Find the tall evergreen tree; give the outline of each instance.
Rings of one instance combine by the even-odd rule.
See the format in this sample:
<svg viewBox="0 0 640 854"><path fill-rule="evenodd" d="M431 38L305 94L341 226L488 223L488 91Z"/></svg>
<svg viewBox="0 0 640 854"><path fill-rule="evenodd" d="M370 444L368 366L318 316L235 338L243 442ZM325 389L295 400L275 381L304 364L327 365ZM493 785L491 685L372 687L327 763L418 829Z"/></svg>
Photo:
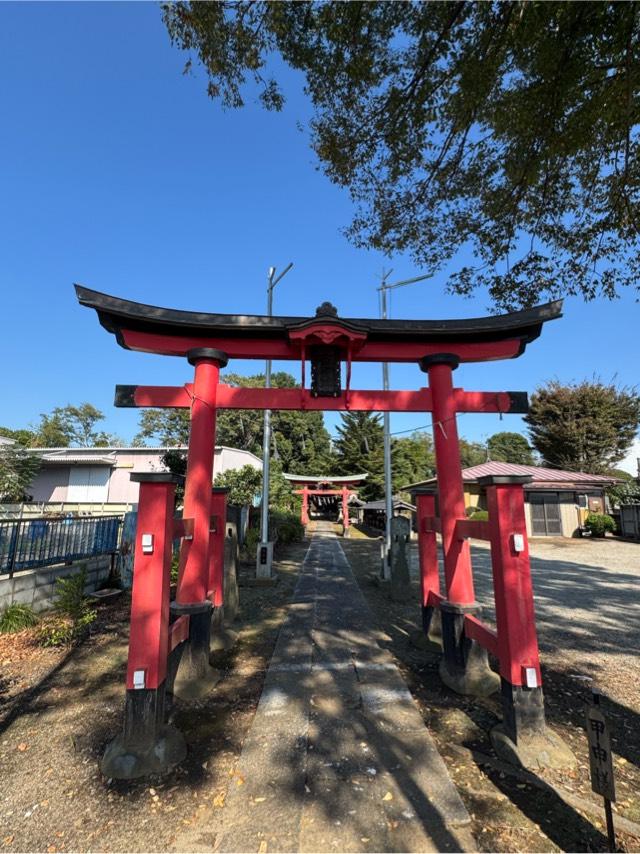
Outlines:
<svg viewBox="0 0 640 854"><path fill-rule="evenodd" d="M348 475L366 472L368 477L363 486L359 488L359 496L366 501L379 499L384 496L384 453L382 420L379 415L369 412L343 412L341 416L341 424L337 426L338 438L335 444L337 474Z"/></svg>
<svg viewBox="0 0 640 854"><path fill-rule="evenodd" d="M428 433L416 432L407 437L392 438L392 481L394 495L403 486L425 480L433 476L435 472L435 461L432 436Z"/></svg>
<svg viewBox="0 0 640 854"><path fill-rule="evenodd" d="M557 380L537 389L531 397L529 412L524 419L528 425L533 446L540 454L545 464L555 467L598 474L608 473L628 452L637 433L640 422L640 398L634 389L616 387L613 383L606 385L595 378L594 381L563 385Z"/></svg>

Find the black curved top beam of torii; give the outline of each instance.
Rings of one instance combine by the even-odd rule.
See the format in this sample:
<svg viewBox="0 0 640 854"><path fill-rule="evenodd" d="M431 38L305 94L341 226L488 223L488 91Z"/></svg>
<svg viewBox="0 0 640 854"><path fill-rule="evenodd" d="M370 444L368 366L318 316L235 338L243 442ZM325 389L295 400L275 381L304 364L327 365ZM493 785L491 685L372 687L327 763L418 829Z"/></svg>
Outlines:
<svg viewBox="0 0 640 854"><path fill-rule="evenodd" d="M331 303L323 303L312 317L219 314L176 310L133 302L75 285L79 304L96 310L100 322L125 349L184 357L191 351L206 348L222 351L228 358L301 360L302 366L302 389L236 388L220 384L216 406L223 408L407 411L432 411L429 388L412 391L350 390L351 362L415 362L446 354L456 363L517 358L541 333L544 323L562 316L562 301L556 301L513 313L469 319L443 320L388 320L339 317ZM192 388L187 384L183 387L117 386L116 406L191 406ZM455 388L455 405L458 412L527 412L526 392L467 392ZM312 388L305 388L305 360L312 362ZM346 362L346 389L341 389L340 362Z"/></svg>

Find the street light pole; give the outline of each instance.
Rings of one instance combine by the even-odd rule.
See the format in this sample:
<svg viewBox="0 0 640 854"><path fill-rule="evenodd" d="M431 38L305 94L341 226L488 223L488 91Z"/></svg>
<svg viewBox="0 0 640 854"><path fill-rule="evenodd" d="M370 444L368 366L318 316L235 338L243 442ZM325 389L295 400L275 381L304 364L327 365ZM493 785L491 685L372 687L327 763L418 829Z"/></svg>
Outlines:
<svg viewBox="0 0 640 854"><path fill-rule="evenodd" d="M390 556L391 552L391 521L393 514L392 476L391 461L390 412L384 411L383 417L384 476L385 482L385 535L382 562L382 576L383 580L389 580L391 576ZM391 269L382 273L382 280L379 288L381 317L384 321L388 319L387 298L387 291L431 278L431 273L387 285L387 280L391 273ZM389 366L385 361L382 365L383 387L385 391L389 389Z"/></svg>
<svg viewBox="0 0 640 854"><path fill-rule="evenodd" d="M391 521L393 514L392 478L391 465L390 415L387 410L383 414L383 439L384 461L385 497L385 536L382 563L382 578L387 581L391 576L390 560L391 540ZM387 320L387 290L386 281L391 272L383 273L381 291L381 315L383 320ZM389 388L389 366L385 361L382 365L383 387L386 392Z"/></svg>
<svg viewBox="0 0 640 854"><path fill-rule="evenodd" d="M257 552L256 576L270 578L272 574L273 543L269 541L269 528L268 521L269 499L270 456L271 446L271 413L270 409L265 409L263 427L263 449L262 492L260 539ZM270 267L268 273L267 302L267 316L272 317L273 297L273 290L278 283L293 266L292 261L277 278L275 278L276 268ZM271 388L271 359L266 361L265 376L265 388Z"/></svg>

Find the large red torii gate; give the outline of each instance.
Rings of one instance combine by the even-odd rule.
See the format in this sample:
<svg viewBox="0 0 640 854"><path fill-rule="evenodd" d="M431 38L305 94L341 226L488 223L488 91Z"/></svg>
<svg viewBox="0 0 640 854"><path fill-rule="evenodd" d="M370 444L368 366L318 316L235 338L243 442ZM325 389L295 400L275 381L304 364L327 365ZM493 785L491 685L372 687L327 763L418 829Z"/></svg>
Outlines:
<svg viewBox="0 0 640 854"><path fill-rule="evenodd" d="M311 318L208 314L143 305L75 286L80 304L96 310L101 323L125 349L183 357L194 367L194 381L177 387L129 385L116 387L116 406L189 408L191 416L183 518L178 524L172 517L173 477L161 474L145 478L141 488L132 598L132 618L124 732L106 751L102 769L111 777L139 776L174 764L184 752L178 733L164 724L164 689L183 696L196 696L214 683L209 661L212 608L223 607L221 530L224 526L224 496L214 495L211 485L217 408L432 412L440 505L439 520L428 502L421 501L419 537L423 618L426 630L435 608L441 615L444 654L440 673L446 683L461 693L486 693L496 688L497 676L488 666L487 650L499 656L506 739L516 752L521 742L546 736L521 483L491 483L489 528L466 521L456 419L457 412L525 413L528 409L526 392L472 392L453 387L453 372L460 363L517 358L540 333L545 322L561 316L561 301L510 314L475 319L438 321L343 319L329 303L324 303ZM219 382L219 374L230 358L301 360L301 387L296 389L234 388ZM403 391L351 390L351 365L357 361L414 362L428 375L429 387ZM491 540L497 617L497 634L478 619L468 537L482 536ZM179 580L169 626L168 579L171 536L181 536ZM435 534L441 533L446 592L440 593ZM311 365L311 383L306 385L307 362ZM342 388L342 362L347 367Z"/></svg>

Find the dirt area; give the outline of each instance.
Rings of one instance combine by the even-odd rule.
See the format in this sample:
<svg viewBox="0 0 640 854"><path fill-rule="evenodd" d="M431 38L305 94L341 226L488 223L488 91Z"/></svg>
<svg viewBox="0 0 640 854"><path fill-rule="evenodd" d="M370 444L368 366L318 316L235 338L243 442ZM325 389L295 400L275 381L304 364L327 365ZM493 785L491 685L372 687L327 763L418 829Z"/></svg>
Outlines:
<svg viewBox="0 0 640 854"><path fill-rule="evenodd" d="M209 700L200 704L176 705L172 717L187 739L190 751L184 765L166 778L127 785L103 779L97 765L106 743L119 731L122 719L127 641L128 601L102 608L97 627L88 641L72 651L44 650L34 646L31 633L0 637L0 849L7 851L179 851L185 830L215 826L229 785L239 785L232 775L255 712L266 670L306 549L306 544L289 547L276 563L281 582L273 587L242 587L238 644L216 661L224 677ZM417 588L411 604L392 603L385 588L369 582L379 565L379 543L357 536L340 541L357 578L445 760L473 820L473 832L481 851L605 851L606 845L600 801L590 793L582 715L588 692L583 676L593 673L610 694L603 708L611 722L616 756L617 816L640 825L640 675L636 669L639 642L638 545L611 542L535 543L532 549L548 722L569 742L580 762L577 772L534 775L519 773L497 761L487 734L500 717L499 702L467 700L445 689L437 676L438 651L417 649L409 640L418 625ZM478 595L488 603L490 572L487 552L478 547L473 549ZM618 842L620 850L640 851L640 835L619 821Z"/></svg>
<svg viewBox="0 0 640 854"><path fill-rule="evenodd" d="M97 764L107 742L117 734L122 724L129 601L102 607L97 626L88 640L72 651L44 650L34 645L31 632L0 636L0 767L3 771L0 792L0 849L7 851L172 851L180 831L199 821L215 822L215 811L223 805L226 788L255 712L267 666L307 547L302 544L288 547L275 563L280 582L272 587L242 587L240 613L233 629L239 632L239 643L215 661L224 676L208 701L175 706L172 718L187 740L189 751L186 762L170 776L141 783L123 784L103 779Z"/></svg>
<svg viewBox="0 0 640 854"><path fill-rule="evenodd" d="M445 688L438 677L439 651L417 649L410 640L418 627L417 579L414 600L407 604L392 602L385 586L370 582L379 565L379 541L356 537L341 542L360 585L383 630L389 634L391 648L473 818L473 829L480 851L607 851L601 800L590 792L587 746L583 721L589 690L584 674L593 673L608 694L602 705L611 724L618 798L614 813L635 823L632 835L618 827L617 839L620 850L640 851L640 707L637 675L640 634L636 623L640 604L638 566L639 545L612 541L532 544L532 559L548 724L569 743L580 763L576 772L546 772L540 775L518 774L498 761L489 741L489 732L502 716L498 697L484 701L464 699ZM478 599L489 605L490 565L488 550L476 544L473 553Z"/></svg>

